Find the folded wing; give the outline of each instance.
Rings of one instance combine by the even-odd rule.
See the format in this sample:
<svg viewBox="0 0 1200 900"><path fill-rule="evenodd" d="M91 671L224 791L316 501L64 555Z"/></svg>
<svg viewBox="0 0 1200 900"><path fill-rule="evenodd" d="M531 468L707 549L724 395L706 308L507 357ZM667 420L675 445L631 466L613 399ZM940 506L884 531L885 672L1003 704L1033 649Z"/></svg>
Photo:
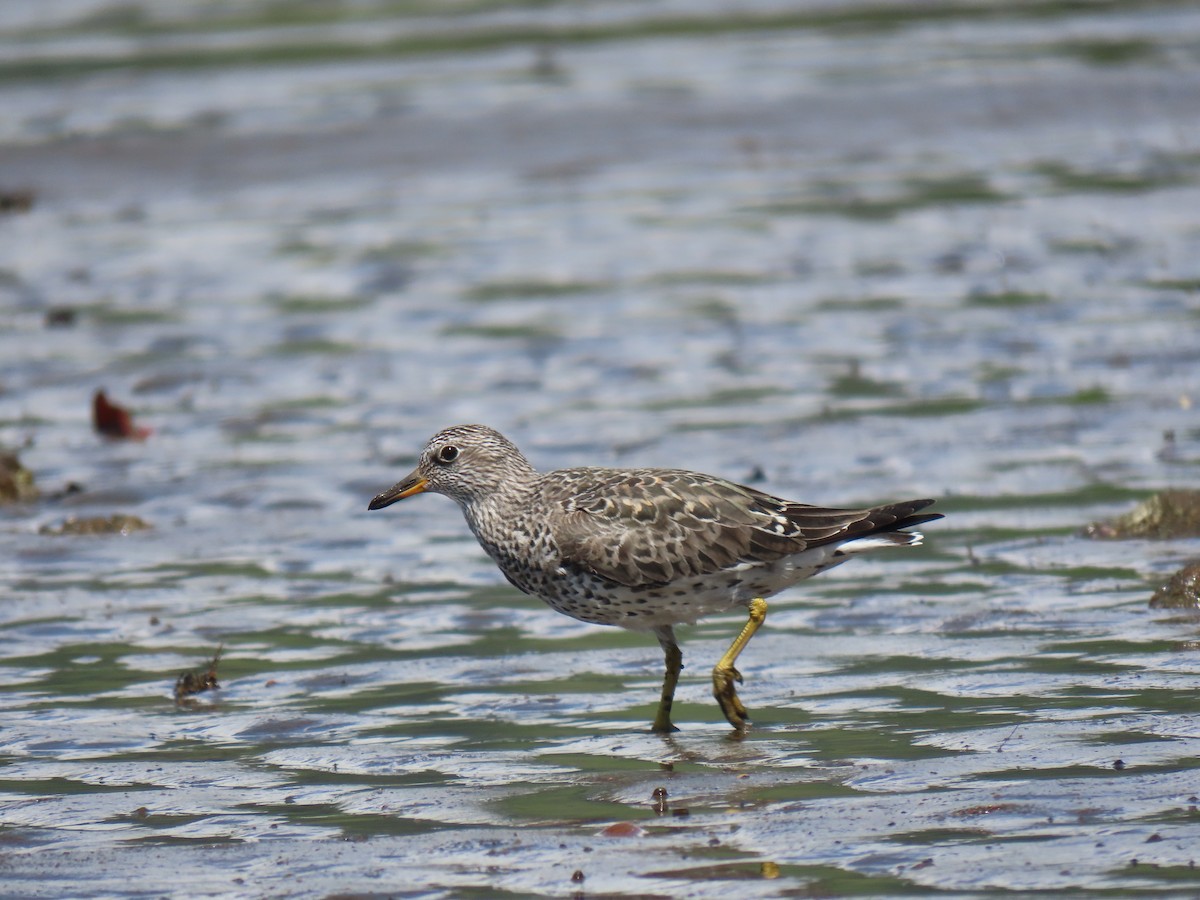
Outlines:
<svg viewBox="0 0 1200 900"><path fill-rule="evenodd" d="M742 485L683 470L647 470L582 469L569 471L576 478L557 481L559 495L545 498L561 505L565 515L556 518L554 537L566 567L588 571L618 583L631 586L663 584L734 568L743 563L771 562L809 548L877 533L895 531L942 517L937 514L914 515L934 501L926 499L856 510L822 508L786 501Z"/></svg>

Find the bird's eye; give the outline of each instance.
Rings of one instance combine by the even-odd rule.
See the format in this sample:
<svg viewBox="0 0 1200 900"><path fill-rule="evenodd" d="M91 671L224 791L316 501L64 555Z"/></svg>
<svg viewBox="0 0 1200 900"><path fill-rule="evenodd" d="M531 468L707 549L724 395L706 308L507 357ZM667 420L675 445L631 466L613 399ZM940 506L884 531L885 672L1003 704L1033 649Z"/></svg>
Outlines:
<svg viewBox="0 0 1200 900"><path fill-rule="evenodd" d="M440 450L437 456L437 460L442 463L448 463L452 462L458 457L459 453L458 448L452 445L447 445Z"/></svg>

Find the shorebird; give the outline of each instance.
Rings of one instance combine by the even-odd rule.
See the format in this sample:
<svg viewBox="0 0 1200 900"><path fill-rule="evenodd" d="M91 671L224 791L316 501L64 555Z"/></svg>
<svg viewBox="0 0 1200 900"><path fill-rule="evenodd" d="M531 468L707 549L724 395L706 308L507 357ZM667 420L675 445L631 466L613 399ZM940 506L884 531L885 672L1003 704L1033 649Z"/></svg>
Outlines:
<svg viewBox="0 0 1200 900"><path fill-rule="evenodd" d="M457 502L479 543L515 587L546 602L553 609L584 622L653 632L665 655L665 676L652 730L672 732L671 709L683 659L673 626L740 607L748 610L748 621L712 671L713 693L727 721L738 731L747 728L748 716L734 685L743 681L735 661L766 619L767 597L866 551L920 545L923 535L910 529L943 516L920 512L935 501L920 499L861 509L822 508L786 500L721 478L681 469L581 467L539 473L508 438L484 425L460 425L444 429L428 441L413 472L371 500L368 509L377 510L422 492L441 493Z"/></svg>

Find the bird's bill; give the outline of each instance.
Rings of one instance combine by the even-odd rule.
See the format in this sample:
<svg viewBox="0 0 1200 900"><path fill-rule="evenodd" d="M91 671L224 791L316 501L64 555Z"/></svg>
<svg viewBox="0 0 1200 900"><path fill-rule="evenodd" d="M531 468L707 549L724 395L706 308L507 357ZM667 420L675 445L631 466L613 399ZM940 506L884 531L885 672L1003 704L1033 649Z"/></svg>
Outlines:
<svg viewBox="0 0 1200 900"><path fill-rule="evenodd" d="M390 488L382 492L373 498L368 507L369 511L383 508L406 498L425 491L428 487L428 481L420 475L413 473Z"/></svg>

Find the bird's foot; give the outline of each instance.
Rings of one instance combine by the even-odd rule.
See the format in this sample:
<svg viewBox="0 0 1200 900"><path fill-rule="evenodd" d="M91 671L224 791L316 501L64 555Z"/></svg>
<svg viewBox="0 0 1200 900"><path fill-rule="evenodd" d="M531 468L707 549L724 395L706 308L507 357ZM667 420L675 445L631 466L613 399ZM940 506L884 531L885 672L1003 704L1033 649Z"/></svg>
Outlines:
<svg viewBox="0 0 1200 900"><path fill-rule="evenodd" d="M732 666L723 667L719 665L713 669L713 694L728 722L739 731L747 729L749 722L748 713L737 694L734 683L743 683L743 678L740 672Z"/></svg>
<svg viewBox="0 0 1200 900"><path fill-rule="evenodd" d="M670 720L669 714L664 716L661 711L656 716L651 728L652 732L660 734L671 734L679 730Z"/></svg>
<svg viewBox="0 0 1200 900"><path fill-rule="evenodd" d="M670 690L664 689L664 694L657 709L655 717L651 728L652 732L662 734L669 734L679 730L671 721L674 687L672 675L668 671L668 686Z"/></svg>

